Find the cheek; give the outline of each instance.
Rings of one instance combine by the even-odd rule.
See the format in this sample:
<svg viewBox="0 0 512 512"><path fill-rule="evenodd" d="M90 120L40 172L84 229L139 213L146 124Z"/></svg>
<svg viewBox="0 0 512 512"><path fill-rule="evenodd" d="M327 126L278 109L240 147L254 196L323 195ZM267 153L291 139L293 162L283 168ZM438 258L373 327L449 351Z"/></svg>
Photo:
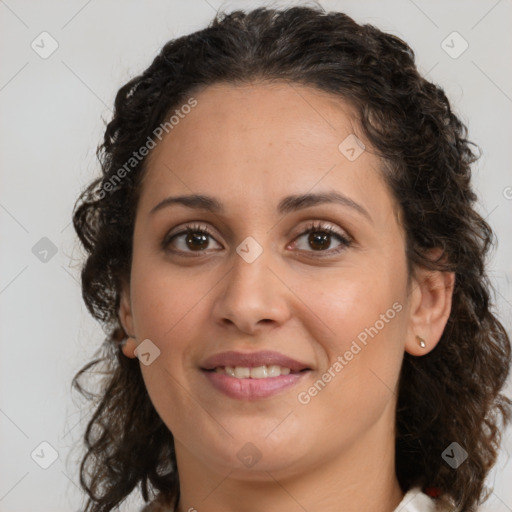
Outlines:
<svg viewBox="0 0 512 512"><path fill-rule="evenodd" d="M191 278L186 272L172 271L168 265L155 264L137 267L142 271L132 272L132 304L137 332L141 340L148 339L158 347L159 353L158 357L150 366L140 365L148 391L157 410L169 406L168 401L172 401L183 394L180 384L186 381L186 364L190 364L190 354L195 348L189 340L194 336L193 329L199 325L198 314L202 311L201 300L207 292L202 280Z"/></svg>
<svg viewBox="0 0 512 512"><path fill-rule="evenodd" d="M374 287L370 295L365 288L355 285L344 288L344 293L340 294L332 300L325 304L323 319L332 332L327 349L335 356L346 354L349 360L355 359L355 355L370 357L384 357L390 345L398 344L404 325L404 319L405 315L401 314L404 308L400 294L392 294L389 290L379 290Z"/></svg>
<svg viewBox="0 0 512 512"><path fill-rule="evenodd" d="M198 315L202 310L200 300L205 292L200 280L192 279L183 273L175 272L154 264L150 269L144 270L139 274L134 274L132 282L132 303L137 329L142 339L148 338L158 347L159 355L151 365L146 366L141 363L141 370L147 391L155 409L169 429L177 439L186 438L188 422L183 420L181 415L176 415L174 411L189 411L191 415L202 415L193 394L187 391L188 371L192 350L197 349L191 341L194 336L194 330L203 322L198 320Z"/></svg>
<svg viewBox="0 0 512 512"><path fill-rule="evenodd" d="M406 283L406 273L399 265L386 268L375 264L364 268L345 269L343 275L319 284L310 283L298 292L309 298L307 304L316 314L305 328L314 334L325 333L325 336L315 336L320 354L325 362L317 376L317 385L304 390L299 403L308 403L317 416L327 414L335 422L352 422L354 429L366 413L369 420L379 414L392 397L398 378L402 361L407 323L405 287ZM335 410L328 405L337 404Z"/></svg>
<svg viewBox="0 0 512 512"><path fill-rule="evenodd" d="M302 315L303 319L311 319L304 327L314 334L318 342L322 344L331 359L343 354L350 349L355 340L362 347L370 349L363 352L380 352L387 347L383 340L387 339L391 343L399 339L405 323L404 291L406 276L399 268L384 268L375 263L370 265L342 269L331 276L315 279L295 279L294 292L303 299L303 311L309 310L314 314ZM373 339L381 341L370 344Z"/></svg>
<svg viewBox="0 0 512 512"><path fill-rule="evenodd" d="M330 319L330 326L336 333L323 347L328 361L304 388L299 389L295 401L298 405L295 410L298 425L310 425L302 434L306 443L306 436L311 433L311 442L320 443L328 454L336 447L349 446L384 416L392 423L394 415L393 409L399 375L403 357L404 309L398 301L394 302L384 296L379 300L361 302L358 307L340 295L341 304L325 311ZM315 437L318 431L324 432L323 440L319 441Z"/></svg>
<svg viewBox="0 0 512 512"><path fill-rule="evenodd" d="M188 270L181 270L168 264L157 262L136 267L137 263L134 259L134 267L136 271L132 273L132 305L137 327L142 336L164 343L171 338L187 324L188 317L194 314L194 309L207 292L208 288L201 279L194 275Z"/></svg>

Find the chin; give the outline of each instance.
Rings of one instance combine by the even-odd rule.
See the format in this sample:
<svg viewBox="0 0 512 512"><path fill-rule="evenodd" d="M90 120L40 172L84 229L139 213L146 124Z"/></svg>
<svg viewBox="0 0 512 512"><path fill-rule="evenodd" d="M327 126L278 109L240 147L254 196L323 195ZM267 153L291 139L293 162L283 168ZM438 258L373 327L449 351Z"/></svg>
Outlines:
<svg viewBox="0 0 512 512"><path fill-rule="evenodd" d="M265 452L265 450L254 451L246 445L235 452L224 453L217 458L213 454L219 473L225 474L229 474L229 478L244 481L258 481L265 482L274 477L285 478L303 472L299 466L296 452L293 457L285 453L281 453L274 451ZM253 458L251 461L246 453L250 453ZM242 452L246 450L245 454Z"/></svg>

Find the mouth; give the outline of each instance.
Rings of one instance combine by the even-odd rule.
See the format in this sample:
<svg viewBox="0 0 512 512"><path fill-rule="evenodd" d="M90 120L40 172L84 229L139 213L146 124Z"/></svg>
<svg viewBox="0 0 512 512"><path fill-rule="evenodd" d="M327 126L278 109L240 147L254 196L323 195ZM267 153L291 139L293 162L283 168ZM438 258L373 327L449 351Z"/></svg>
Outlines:
<svg viewBox="0 0 512 512"><path fill-rule="evenodd" d="M265 378L270 370L272 374L277 372L277 370L290 373L302 371L306 369L311 369L308 365L285 355L274 351L243 352L230 351L212 355L205 360L200 368L207 371L215 371L219 369L229 372L233 371L238 378L248 378L253 370L257 370L253 378ZM268 372L266 376L261 376L264 372ZM247 375L247 369L249 369L249 375ZM238 376L236 374L238 368Z"/></svg>
<svg viewBox="0 0 512 512"><path fill-rule="evenodd" d="M252 400L270 397L295 385L313 370L310 366L278 353L269 351L262 351L253 353L227 352L215 355L207 359L200 368L210 383L216 389L231 398L246 400Z"/></svg>
<svg viewBox="0 0 512 512"><path fill-rule="evenodd" d="M213 372L239 379L263 379L277 377L292 374L296 374L310 370L309 368L305 368L299 371L292 371L290 368L277 365L263 365L258 367L228 366L223 367L219 366L214 369L205 371Z"/></svg>

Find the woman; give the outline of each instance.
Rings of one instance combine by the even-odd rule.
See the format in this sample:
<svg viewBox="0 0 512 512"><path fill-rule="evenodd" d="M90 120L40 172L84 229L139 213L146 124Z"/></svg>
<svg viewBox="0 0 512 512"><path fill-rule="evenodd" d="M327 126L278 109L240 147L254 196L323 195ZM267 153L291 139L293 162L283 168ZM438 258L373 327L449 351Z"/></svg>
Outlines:
<svg viewBox="0 0 512 512"><path fill-rule="evenodd" d="M283 10L261 9L218 16L208 28L167 43L148 69L119 89L100 153L103 174L82 193L74 214L74 226L88 254L82 273L83 297L90 311L108 329L103 355L78 372L73 383L86 394L78 379L97 364L105 374L85 437L87 451L81 465L81 482L89 497L86 511L111 511L139 485L148 510L207 511L395 511L474 510L485 498L484 480L497 458L501 424L510 421L510 400L500 393L508 374L511 344L502 325L490 309L485 259L494 233L475 209L476 196L470 184L470 164L476 159L462 123L453 113L442 90L418 75L412 50L400 39L338 13L300 7Z"/></svg>

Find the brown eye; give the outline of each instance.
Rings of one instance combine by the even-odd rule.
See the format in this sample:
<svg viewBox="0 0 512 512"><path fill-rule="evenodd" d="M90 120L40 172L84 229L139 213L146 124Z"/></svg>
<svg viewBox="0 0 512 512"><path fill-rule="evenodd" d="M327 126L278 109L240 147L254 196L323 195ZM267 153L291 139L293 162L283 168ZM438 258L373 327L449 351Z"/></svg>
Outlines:
<svg viewBox="0 0 512 512"><path fill-rule="evenodd" d="M316 257L326 257L337 254L351 245L351 240L343 235L343 234L328 224L317 223L311 225L295 239L294 246L302 252L306 252ZM199 225L186 225L183 230L176 233L172 233L166 236L162 243L162 247L165 251L177 254L190 255L194 253L198 256L212 249L211 244L213 240L218 246L212 250L222 249L222 247L215 239L206 227ZM331 248L332 244L338 242L338 248ZM303 242L299 241L305 237L307 239Z"/></svg>
<svg viewBox="0 0 512 512"><path fill-rule="evenodd" d="M309 246L314 250L321 250L328 249L331 243L331 237L332 235L325 232L316 231L316 232L309 232L308 242Z"/></svg>
<svg viewBox="0 0 512 512"><path fill-rule="evenodd" d="M168 235L165 237L162 243L162 247L164 250L176 253L200 253L205 251L210 248L211 241L215 240L208 230L205 227L196 225L187 225L184 230L174 234ZM221 247L216 241L216 243Z"/></svg>
<svg viewBox="0 0 512 512"><path fill-rule="evenodd" d="M298 236L295 243L296 248L304 252L317 253L312 255L320 257L326 257L330 255L337 254L351 245L351 241L346 237L328 224L316 223L308 227L308 229ZM331 244L337 241L338 243L338 247L331 250ZM306 240L300 243L300 239L307 236Z"/></svg>
<svg viewBox="0 0 512 512"><path fill-rule="evenodd" d="M207 249L209 244L208 237L209 235L198 231L196 232L188 232L185 237L184 241L187 247L194 250L197 249L202 250Z"/></svg>

